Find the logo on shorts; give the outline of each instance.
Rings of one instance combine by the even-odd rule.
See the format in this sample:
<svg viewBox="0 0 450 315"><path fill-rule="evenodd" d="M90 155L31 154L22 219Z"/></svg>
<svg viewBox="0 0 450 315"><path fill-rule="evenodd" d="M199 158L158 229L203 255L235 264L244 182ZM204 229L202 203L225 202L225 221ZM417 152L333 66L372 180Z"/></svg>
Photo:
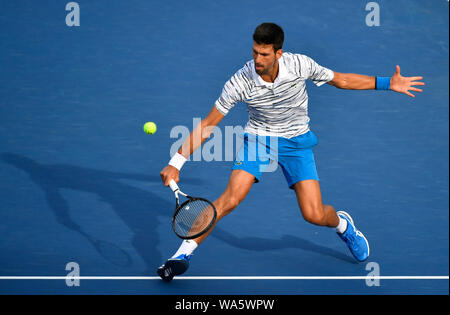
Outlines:
<svg viewBox="0 0 450 315"><path fill-rule="evenodd" d="M243 162L239 161L234 164L238 165L242 165L242 163Z"/></svg>

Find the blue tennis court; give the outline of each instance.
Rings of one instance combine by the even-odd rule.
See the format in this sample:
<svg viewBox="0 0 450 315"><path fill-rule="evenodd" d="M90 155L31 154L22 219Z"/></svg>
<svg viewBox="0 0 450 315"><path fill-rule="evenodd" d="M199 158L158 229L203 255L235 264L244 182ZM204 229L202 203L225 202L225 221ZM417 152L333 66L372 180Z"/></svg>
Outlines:
<svg viewBox="0 0 450 315"><path fill-rule="evenodd" d="M79 1L79 26L66 25L66 1L0 1L0 218L0 294L146 294L159 295L246 294L448 294L449 246L449 1L379 0L379 26L367 26L367 1L190 1ZM342 91L327 85L319 88L308 82L310 124L319 141L315 154L324 202L349 211L370 242L372 254L365 263L357 263L333 230L308 224L302 219L294 192L287 188L281 169L265 174L235 211L221 221L204 243L197 249L183 278L166 283L158 279L155 269L175 252L180 243L170 227L174 206L173 193L161 183L159 172L168 162L172 146L181 138L182 132L209 112L228 78L252 58L252 33L258 24L269 21L279 24L285 31L284 51L306 54L331 70L391 77L397 63L405 76L423 75L426 86L414 99L394 92L378 91ZM183 167L180 184L186 192L215 200L226 187L233 163L222 151L221 160L190 161ZM249 118L244 104L239 104L219 124L223 149L226 127L244 126ZM64 277L74 270L66 267L72 262L79 267L79 285L68 285ZM153 136L142 132L142 125L153 120L159 128ZM370 281L365 276L377 276Z"/></svg>

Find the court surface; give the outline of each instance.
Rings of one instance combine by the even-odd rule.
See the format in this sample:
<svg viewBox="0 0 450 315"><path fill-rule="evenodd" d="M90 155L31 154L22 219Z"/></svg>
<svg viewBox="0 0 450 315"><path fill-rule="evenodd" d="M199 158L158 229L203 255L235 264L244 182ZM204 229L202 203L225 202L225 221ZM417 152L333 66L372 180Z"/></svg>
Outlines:
<svg viewBox="0 0 450 315"><path fill-rule="evenodd" d="M136 1L79 1L81 26L66 26L66 1L0 1L0 202L0 294L8 294L332 294L448 294L449 247L448 134L449 36L448 1L379 1L380 26L368 27L366 1ZM307 55L334 71L390 76L398 63L404 76L423 75L426 87L415 99L389 91L341 91L327 85L319 88L308 82L310 123L320 142L315 151L324 202L351 213L356 223L370 241L371 255L365 263L356 263L334 231L306 223L301 216L294 193L288 189L281 170L264 174L261 182L254 186L245 201L218 225L209 238L196 251L185 277L168 284L156 279L156 268L175 252L181 242L171 230L170 221L174 205L173 193L160 183L159 172L168 162L172 145L182 137L176 131L192 129L193 119L207 115L227 79L251 57L251 36L256 25L269 20L283 26L286 36L284 50ZM222 153L221 161L194 160L184 166L180 186L185 192L215 200L226 186L232 164ZM244 104L238 104L220 124L222 147L225 141L225 126L243 126L248 119ZM68 286L64 277L71 272L69 262L78 264L81 277L109 277L97 279L81 278L79 286ZM158 132L147 136L141 129L146 121L157 122ZM368 281L366 275L380 276Z"/></svg>

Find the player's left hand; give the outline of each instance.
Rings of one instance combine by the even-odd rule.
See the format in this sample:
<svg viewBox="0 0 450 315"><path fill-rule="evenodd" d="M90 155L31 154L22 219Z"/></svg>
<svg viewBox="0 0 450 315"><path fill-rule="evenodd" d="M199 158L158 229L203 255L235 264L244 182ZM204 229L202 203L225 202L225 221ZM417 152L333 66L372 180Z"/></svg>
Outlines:
<svg viewBox="0 0 450 315"><path fill-rule="evenodd" d="M406 94L412 97L416 96L409 91L422 92L422 89L417 88L413 86L423 86L426 84L417 80L423 80L423 76L405 77L401 76L400 71L400 66L397 64L395 72L391 78L390 85L390 89L397 92Z"/></svg>

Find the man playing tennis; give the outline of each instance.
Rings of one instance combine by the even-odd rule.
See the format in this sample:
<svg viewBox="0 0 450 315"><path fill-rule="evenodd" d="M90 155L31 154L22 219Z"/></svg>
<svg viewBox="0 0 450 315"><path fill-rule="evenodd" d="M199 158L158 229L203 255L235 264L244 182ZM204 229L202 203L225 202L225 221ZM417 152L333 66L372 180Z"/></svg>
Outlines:
<svg viewBox="0 0 450 315"><path fill-rule="evenodd" d="M193 131L160 174L166 187L172 179L179 182L179 171L188 158L209 136L214 128L237 102L246 102L249 114L249 120L245 128L244 144L235 160L227 187L218 199L213 202L217 211L217 222L236 208L246 196L254 183L259 181L262 174L269 165L267 159L277 162L281 167L289 187L295 191L300 209L304 219L312 224L334 228L342 240L346 243L356 260L365 261L369 255L369 244L366 238L355 226L352 218L347 212L337 211L330 205L323 205L312 147L317 144L317 139L309 127L308 106L308 97L306 91L306 80L311 79L318 87L326 83L341 89L358 90L391 90L414 97L410 91L423 92L414 86L423 86L422 77L402 77L398 65L392 77L374 77L356 74L334 72L318 64L312 59L304 55L283 52L284 32L278 25L271 23L263 23L256 28L253 35L253 60L249 61L226 82L221 95L207 116ZM189 266L190 257L198 245L202 243L212 230L193 240L184 240L177 252L157 270L162 279L169 281L175 276L184 273ZM261 145L267 150L260 150Z"/></svg>

